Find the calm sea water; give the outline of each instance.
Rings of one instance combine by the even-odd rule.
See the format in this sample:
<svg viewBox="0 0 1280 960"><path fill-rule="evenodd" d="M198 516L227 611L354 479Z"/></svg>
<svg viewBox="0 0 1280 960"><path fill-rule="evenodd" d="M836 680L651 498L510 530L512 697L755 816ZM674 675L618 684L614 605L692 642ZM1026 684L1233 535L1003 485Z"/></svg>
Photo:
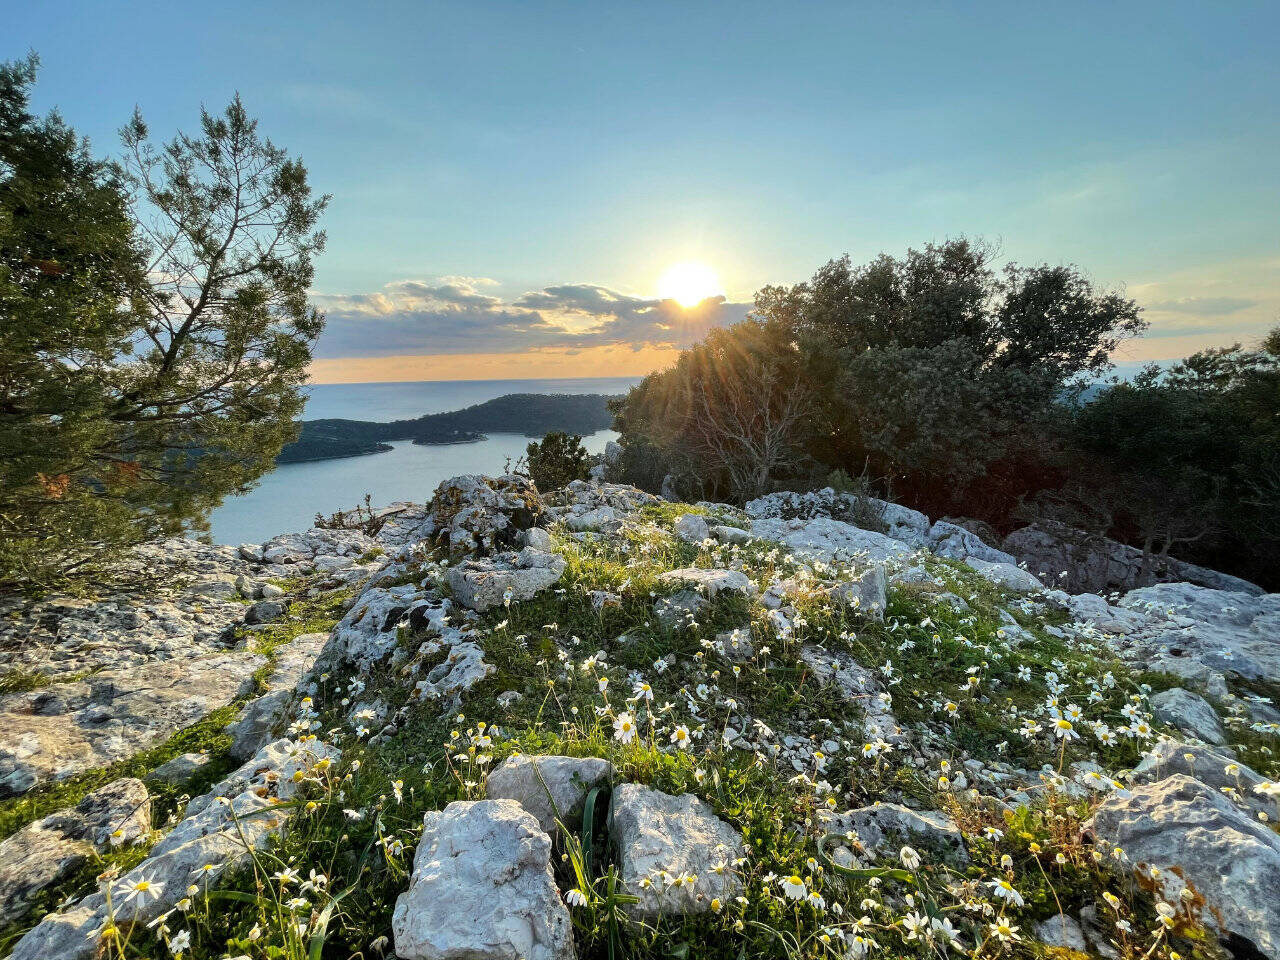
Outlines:
<svg viewBox="0 0 1280 960"><path fill-rule="evenodd" d="M262 542L277 534L310 528L317 513L330 514L339 509L354 507L368 492L376 506L399 500L426 501L440 481L462 473L500 473L507 458L519 458L530 439L520 435L490 434L487 440L473 443L418 447L407 441L394 443L390 452L336 460L280 465L246 495L227 499L211 516L211 533L216 543ZM639 381L639 377L560 380L517 380L311 385L304 419L340 418L387 421L458 409L509 393L623 393ZM587 450L598 454L615 433L601 431L583 439Z"/></svg>

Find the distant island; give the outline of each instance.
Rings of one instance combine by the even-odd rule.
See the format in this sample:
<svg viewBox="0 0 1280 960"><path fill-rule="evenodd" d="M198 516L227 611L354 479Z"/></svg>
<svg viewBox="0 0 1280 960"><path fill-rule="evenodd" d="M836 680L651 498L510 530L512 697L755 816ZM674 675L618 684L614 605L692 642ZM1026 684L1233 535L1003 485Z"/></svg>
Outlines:
<svg viewBox="0 0 1280 960"><path fill-rule="evenodd" d="M392 450L389 441L410 440L417 444L445 444L481 441L490 433L514 433L536 438L554 430L586 435L611 426L611 416L607 408L608 394L563 395L509 394L464 409L386 423L343 419L303 420L298 440L284 447L276 463L296 463L365 455Z"/></svg>

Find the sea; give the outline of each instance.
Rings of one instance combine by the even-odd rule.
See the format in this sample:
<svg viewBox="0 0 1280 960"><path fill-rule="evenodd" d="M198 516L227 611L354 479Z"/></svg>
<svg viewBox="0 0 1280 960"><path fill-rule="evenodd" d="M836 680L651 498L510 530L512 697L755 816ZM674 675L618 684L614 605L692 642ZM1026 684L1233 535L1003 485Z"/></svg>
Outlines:
<svg viewBox="0 0 1280 960"><path fill-rule="evenodd" d="M394 442L389 452L333 460L279 465L246 494L227 498L210 516L212 539L221 544L260 543L277 534L303 530L312 526L317 513L329 515L340 509L354 508L368 493L376 506L398 501L426 502L440 481L466 473L496 474L523 455L530 438L521 435L496 433L479 442L442 445L415 445L408 441ZM510 393L571 394L622 394L641 380L633 378L533 379L310 385L303 420L341 418L383 422L460 409ZM582 439L589 453L600 453L616 434L605 429Z"/></svg>

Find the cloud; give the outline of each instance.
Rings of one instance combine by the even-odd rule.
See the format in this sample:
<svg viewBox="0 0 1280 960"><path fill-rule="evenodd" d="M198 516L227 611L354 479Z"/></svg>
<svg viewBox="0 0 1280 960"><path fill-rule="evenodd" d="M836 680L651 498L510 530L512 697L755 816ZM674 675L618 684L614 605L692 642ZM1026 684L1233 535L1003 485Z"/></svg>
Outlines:
<svg viewBox="0 0 1280 960"><path fill-rule="evenodd" d="M1184 313L1200 316L1225 315L1248 309L1258 304L1258 300L1234 297L1185 297L1185 298L1165 300L1151 303L1146 306L1153 311Z"/></svg>
<svg viewBox="0 0 1280 960"><path fill-rule="evenodd" d="M707 299L692 308L684 308L674 301L635 297L596 284L572 283L549 286L506 300L482 289L498 285L493 279L451 276L427 280L400 280L375 293L313 296L318 307L327 314L327 325L315 352L321 358L398 356L408 354L514 353L547 348L579 350L603 346L633 349L683 347L701 340L712 328L743 320L751 304L729 302L723 295Z"/></svg>

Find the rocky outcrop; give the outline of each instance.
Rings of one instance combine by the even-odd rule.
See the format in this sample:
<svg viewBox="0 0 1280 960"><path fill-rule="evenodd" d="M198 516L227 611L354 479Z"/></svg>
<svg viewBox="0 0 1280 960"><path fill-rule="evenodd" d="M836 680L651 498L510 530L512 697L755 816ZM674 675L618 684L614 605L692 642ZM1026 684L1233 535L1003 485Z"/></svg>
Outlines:
<svg viewBox="0 0 1280 960"><path fill-rule="evenodd" d="M517 755L504 761L489 774L486 787L488 798L514 800L535 817L543 830L552 836L557 832L557 819L572 831L581 825L585 800L592 789L607 785L614 775L613 765L605 759Z"/></svg>
<svg viewBox="0 0 1280 960"><path fill-rule="evenodd" d="M885 535L857 527L839 520L819 516L808 520L794 519L764 518L753 520L751 532L755 538L780 542L794 555L825 562L880 563L905 561L913 551L908 545Z"/></svg>
<svg viewBox="0 0 1280 960"><path fill-rule="evenodd" d="M1208 744L1221 745L1226 742L1222 727L1214 708L1203 698L1183 688L1172 688L1156 694L1150 698L1150 706L1156 718Z"/></svg>
<svg viewBox="0 0 1280 960"><path fill-rule="evenodd" d="M915 811L896 803L882 803L851 810L839 815L823 817L823 826L828 833L839 835L868 861L884 856L896 857L899 848L904 844L913 844L937 851L943 858L956 863L967 863L969 858L960 829L952 819L940 811Z"/></svg>
<svg viewBox="0 0 1280 960"><path fill-rule="evenodd" d="M658 579L660 583L671 584L695 590L705 594L710 600L721 594L727 595L750 596L756 592L756 586L744 573L735 570L698 568L691 567L673 570L661 574Z"/></svg>
<svg viewBox="0 0 1280 960"><path fill-rule="evenodd" d="M736 830L716 816L705 802L689 793L676 797L636 784L624 784L614 789L609 816L611 840L616 844L619 872L626 892L640 899L624 908L635 918L652 918L665 914L701 913L710 909L713 898L726 903L741 890L741 883L731 863L742 854L742 841ZM679 885L666 882L664 878L681 878Z"/></svg>
<svg viewBox="0 0 1280 960"><path fill-rule="evenodd" d="M105 670L84 679L0 698L0 797L22 794L39 783L64 779L86 770L107 766L152 746L251 691L254 672L267 662L263 656L230 652L182 660L165 660L145 667Z"/></svg>
<svg viewBox="0 0 1280 960"><path fill-rule="evenodd" d="M1143 630L1115 640L1116 648L1125 659L1144 664L1147 669L1168 670L1165 661L1190 660L1221 673L1251 680L1280 678L1280 594L1261 595L1221 591L1184 583L1154 585L1129 592L1120 602L1120 606L1146 616L1150 624Z"/></svg>
<svg viewBox="0 0 1280 960"><path fill-rule="evenodd" d="M1202 921L1219 931L1241 937L1266 957L1280 958L1280 900L1273 893L1280 888L1280 837L1270 826L1250 816L1220 792L1188 776L1176 775L1108 799L1098 808L1089 826L1090 832L1109 848L1120 847L1137 870L1152 878L1151 867L1161 871L1151 880L1166 901L1180 905L1183 888L1191 891L1190 904L1197 906Z"/></svg>
<svg viewBox="0 0 1280 960"><path fill-rule="evenodd" d="M455 801L442 810L425 813L423 832L415 854L409 889L397 899L392 921L396 955L404 960L571 960L575 957L570 917L556 887L550 863L551 839L533 816L513 800Z"/></svg>
<svg viewBox="0 0 1280 960"><path fill-rule="evenodd" d="M503 553L489 558L466 560L448 570L448 582L458 602L472 610L483 612L514 602L529 600L558 581L566 568L565 560L557 554L526 547L519 553Z"/></svg>
<svg viewBox="0 0 1280 960"><path fill-rule="evenodd" d="M1004 539L1003 548L1040 577L1071 593L1100 593L1112 590L1127 591L1161 582L1188 582L1213 589L1260 594L1262 589L1242 579L1172 558L1146 557L1141 550L1104 537L1096 536L1058 524L1044 523L1030 525L1014 531Z"/></svg>
<svg viewBox="0 0 1280 960"><path fill-rule="evenodd" d="M341 756L337 750L317 741L299 745L283 739L263 748L257 756L208 792L187 804L186 817L155 845L142 863L111 882L111 900L121 919L147 924L173 907L193 882L210 885L228 870L242 863L251 849L260 848L285 825L291 808L280 806L311 778L326 776L325 770ZM108 898L100 891L57 913L47 915L13 947L12 960L87 960L97 954L100 931L108 916ZM147 880L156 896L131 900L128 893L139 882Z"/></svg>
<svg viewBox="0 0 1280 960"><path fill-rule="evenodd" d="M73 808L58 811L24 827L0 843L0 927L10 924L24 916L32 908L32 899L42 891L67 877L89 861L92 856L144 839L151 829L150 798L145 785L136 779L123 779L111 783L91 793Z"/></svg>
<svg viewBox="0 0 1280 960"><path fill-rule="evenodd" d="M247 760L273 738L272 734L285 716L296 696L313 691L314 684L309 679L311 671L321 651L328 640L328 634L320 633L302 634L275 650L271 671L266 680L267 691L245 706L237 720L228 727L226 732L232 737L231 754L238 761Z"/></svg>
<svg viewBox="0 0 1280 960"><path fill-rule="evenodd" d="M876 675L843 651L831 651L809 643L801 649L801 659L812 670L815 677L820 683L832 683L838 688L844 700L859 709L863 715L863 734L868 741L882 739L890 743L901 743L905 737L891 709L891 698L881 685Z"/></svg>
<svg viewBox="0 0 1280 960"><path fill-rule="evenodd" d="M964 562L986 579L1003 588L1018 593L1028 593L1043 590L1045 585L1031 574L1012 563L991 561L970 555Z"/></svg>
<svg viewBox="0 0 1280 960"><path fill-rule="evenodd" d="M1017 560L1011 555L988 545L976 534L964 527L947 521L939 520L928 531L927 544L936 555L961 560L974 560L992 564L1006 564L1017 567Z"/></svg>

